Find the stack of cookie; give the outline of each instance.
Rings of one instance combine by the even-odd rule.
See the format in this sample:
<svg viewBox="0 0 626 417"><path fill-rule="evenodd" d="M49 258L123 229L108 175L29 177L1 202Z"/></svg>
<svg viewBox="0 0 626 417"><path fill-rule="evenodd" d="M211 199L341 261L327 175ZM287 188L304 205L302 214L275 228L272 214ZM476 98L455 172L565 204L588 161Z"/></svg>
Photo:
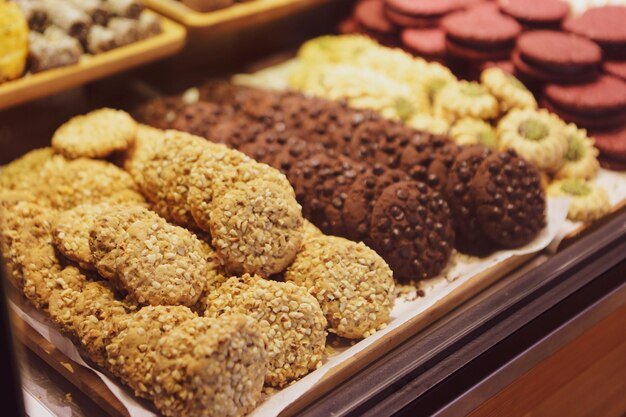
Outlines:
<svg viewBox="0 0 626 417"><path fill-rule="evenodd" d="M22 15L16 21L25 20L28 24L28 70L33 73L77 63L84 54L97 54L141 40L160 33L162 28L156 15L143 11L143 5L135 0L14 0L14 3L3 4L2 8L13 7ZM11 33L16 34L15 29Z"/></svg>
<svg viewBox="0 0 626 417"><path fill-rule="evenodd" d="M513 154L492 152L478 146L487 153L470 172L462 168L462 179L473 191L467 192L467 198L454 200L450 195L460 186L458 177L450 176L464 151L449 139L417 131L397 122L386 119L371 111L350 109L345 103L308 98L296 93L279 93L226 85L213 81L200 90L201 99L217 103L200 102L182 105L170 127L198 133L224 142L284 171L294 187L305 216L325 232L364 242L376 249L391 266L397 279L408 281L435 276L446 266L453 246L456 227L458 247L464 250L483 253L498 247L518 247L530 241L544 225L544 200L537 173L534 168ZM151 124L150 114L161 114L156 101L139 110L139 118ZM501 178L495 166L506 166L507 174L482 197L479 192L492 178ZM470 234L460 228L470 217L476 229ZM479 238L484 244L479 248L465 243ZM171 99L164 99L162 106L171 106ZM498 217L499 226L487 225ZM504 178L516 178L511 184ZM455 212L462 213L465 217L458 217Z"/></svg>
<svg viewBox="0 0 626 417"><path fill-rule="evenodd" d="M143 398L152 400L161 413L168 416L241 415L253 410L264 385L281 388L321 366L328 332L350 339L365 338L388 325L395 298L392 270L371 248L340 238L331 238L304 221L293 191L284 175L229 148L179 131L164 131L137 124L126 112L103 108L68 121L53 134L52 148L35 150L0 170L0 246L12 282L32 305L49 314L62 331L75 341L92 362L111 371Z"/></svg>

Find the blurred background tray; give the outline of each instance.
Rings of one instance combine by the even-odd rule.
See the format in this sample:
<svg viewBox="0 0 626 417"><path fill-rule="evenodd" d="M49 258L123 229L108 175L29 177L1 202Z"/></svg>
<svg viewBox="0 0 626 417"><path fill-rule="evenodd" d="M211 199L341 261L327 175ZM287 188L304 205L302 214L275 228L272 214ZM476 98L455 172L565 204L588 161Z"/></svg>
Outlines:
<svg viewBox="0 0 626 417"><path fill-rule="evenodd" d="M35 99L47 96L94 80L112 75L148 62L154 61L174 54L184 46L187 31L180 25L160 15L162 27L162 33L144 40L96 55L84 56L79 63L34 74L30 74L15 80L0 84L0 109L6 108Z"/></svg>

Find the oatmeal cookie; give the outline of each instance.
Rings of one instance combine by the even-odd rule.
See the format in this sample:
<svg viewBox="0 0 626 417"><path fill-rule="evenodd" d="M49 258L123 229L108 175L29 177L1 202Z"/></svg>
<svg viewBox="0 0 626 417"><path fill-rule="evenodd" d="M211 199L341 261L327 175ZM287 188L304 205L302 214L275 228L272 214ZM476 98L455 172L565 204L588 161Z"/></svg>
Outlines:
<svg viewBox="0 0 626 417"><path fill-rule="evenodd" d="M268 357L266 349L266 339L259 327L252 319L243 315L231 315L215 319L202 317L186 321L164 335L159 341L155 351L155 366L154 373L156 384L160 389L155 394L154 403L162 414L169 417L194 417L204 415L210 410L212 417L227 417L244 415L251 411L260 399L265 375L267 371Z"/></svg>
<svg viewBox="0 0 626 417"><path fill-rule="evenodd" d="M154 353L163 335L187 321L198 317L189 308L182 306L145 306L124 319L120 324L121 330L112 338L111 343L106 346L107 360L110 370L126 384L132 388L137 396L150 399L154 397L156 388L154 379L155 357Z"/></svg>
<svg viewBox="0 0 626 417"><path fill-rule="evenodd" d="M303 376L320 366L325 347L327 322L317 300L303 288L293 284L266 280L259 277L247 275L230 278L213 294L209 294L205 316L213 317L235 313L246 314L254 319L268 338L268 348L269 362L268 373L265 378L265 383L278 387L283 387L293 380Z"/></svg>
<svg viewBox="0 0 626 417"><path fill-rule="evenodd" d="M210 229L213 245L218 255L231 273L239 274L244 272L257 274L264 277L283 271L293 260L302 243L302 215L301 208L291 194L276 184L259 179L245 183L237 184L214 203L210 223Z"/></svg>
<svg viewBox="0 0 626 417"><path fill-rule="evenodd" d="M74 159L83 157L88 158L104 158L115 152L128 149L132 144L135 138L137 127L136 123L129 114L123 111L104 108L86 114L74 117L57 129L52 138L52 147L67 158Z"/></svg>
<svg viewBox="0 0 626 417"><path fill-rule="evenodd" d="M285 280L306 288L317 299L328 322L329 331L343 337L354 339L364 338L385 327L389 321L395 298L392 271L382 258L362 243L356 243L343 238L328 236L320 236L306 240L303 248L298 254L294 262L285 273Z"/></svg>
<svg viewBox="0 0 626 417"><path fill-rule="evenodd" d="M33 185L37 184L39 176L39 172L44 164L54 155L54 151L50 148L41 148L29 152L8 164L0 168L0 189L19 190L28 191Z"/></svg>
<svg viewBox="0 0 626 417"><path fill-rule="evenodd" d="M565 179L556 181L549 185L547 191L548 195L560 197L570 197L571 200L567 216L569 220L588 223L603 217L610 212L611 206L607 192L599 186L583 179Z"/></svg>

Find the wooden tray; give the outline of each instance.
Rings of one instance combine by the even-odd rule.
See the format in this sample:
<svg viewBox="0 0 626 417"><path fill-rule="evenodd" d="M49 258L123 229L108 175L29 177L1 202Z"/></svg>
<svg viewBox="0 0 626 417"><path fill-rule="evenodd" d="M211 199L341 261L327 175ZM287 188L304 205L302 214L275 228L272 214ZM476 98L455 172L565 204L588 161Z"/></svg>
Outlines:
<svg viewBox="0 0 626 417"><path fill-rule="evenodd" d="M250 19L261 20L273 19L283 15L290 14L320 4L327 3L334 0L252 0L210 12L199 12L192 9L177 0L144 0L145 5L181 23L189 28L205 30L201 31L206 34L208 29L216 29L227 24L233 24L245 20L246 25L250 23Z"/></svg>
<svg viewBox="0 0 626 417"><path fill-rule="evenodd" d="M473 277L431 307L402 325L354 356L332 369L310 390L298 399L280 414L281 417L292 416L304 407L322 396L334 387L376 359L382 356L422 329L432 323L536 255L536 253L511 258ZM129 417L125 408L96 374L72 361L21 319L14 317L16 338L87 395L110 415L116 417Z"/></svg>
<svg viewBox="0 0 626 417"><path fill-rule="evenodd" d="M0 84L0 110L31 100L44 97L91 81L100 78L121 72L130 68L174 54L184 46L186 31L182 26L166 18L161 16L162 28L162 33L144 40L103 53L84 58L77 64L28 75L13 81Z"/></svg>

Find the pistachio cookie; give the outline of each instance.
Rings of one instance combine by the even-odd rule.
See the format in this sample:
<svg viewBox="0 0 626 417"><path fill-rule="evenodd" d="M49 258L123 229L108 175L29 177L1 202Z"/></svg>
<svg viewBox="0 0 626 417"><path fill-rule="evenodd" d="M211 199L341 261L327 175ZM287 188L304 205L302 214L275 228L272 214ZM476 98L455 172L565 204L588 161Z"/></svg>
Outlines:
<svg viewBox="0 0 626 417"><path fill-rule="evenodd" d="M599 151L595 148L593 139L588 137L586 130L577 128L575 124L568 124L564 129L568 142L568 148L565 154L564 163L561 167L555 174L555 178L559 179L570 178L576 178L586 180L594 178L599 168L599 163L598 159Z"/></svg>
<svg viewBox="0 0 626 417"><path fill-rule="evenodd" d="M534 96L517 78L497 67L491 67L482 72L480 78L481 82L486 88L500 103L501 112L505 113L514 108L518 108L522 109L526 108L537 109L537 103Z"/></svg>
<svg viewBox="0 0 626 417"><path fill-rule="evenodd" d="M156 384L160 389L155 393L154 402L156 406L163 415L169 417L193 417L206 415L209 409L212 417L223 417L242 416L252 411L260 399L268 363L268 355L266 349L266 337L254 320L244 315L236 314L215 319L202 317L186 321L168 332L159 340L155 350L154 373Z"/></svg>
<svg viewBox="0 0 626 417"><path fill-rule="evenodd" d="M494 96L488 92L486 88L476 82L461 81L453 83L449 83L438 92L435 98L434 115L452 121L467 117L485 120L496 118L500 111L498 102Z"/></svg>
<svg viewBox="0 0 626 417"><path fill-rule="evenodd" d="M396 279L406 281L415 281L436 276L447 264L454 242L454 232L450 209L442 194L429 188L426 184L414 181L403 181L387 187L375 203L372 214L371 234L370 238L374 248L382 256L392 269Z"/></svg>
<svg viewBox="0 0 626 417"><path fill-rule="evenodd" d="M500 150L514 149L517 153L540 169L551 173L557 171L563 163L564 156L568 148L568 140L564 130L565 125L558 117L543 109L538 110L526 109L514 109L501 119L497 127L499 146Z"/></svg>
<svg viewBox="0 0 626 417"><path fill-rule="evenodd" d="M182 306L146 306L133 313L118 324L122 328L106 347L107 361L110 370L134 390L137 396L150 399L155 395L154 369L156 365L154 353L161 338L168 332L185 322L198 317L189 308Z"/></svg>
<svg viewBox="0 0 626 417"><path fill-rule="evenodd" d="M317 298L328 322L329 331L343 337L354 339L367 337L386 326L389 320L395 297L392 271L381 257L362 243L356 243L343 238L330 236L319 236L305 241L304 247L298 254L294 262L285 273L285 280L308 289L311 294Z"/></svg>
<svg viewBox="0 0 626 417"><path fill-rule="evenodd" d="M320 366L325 347L327 322L317 300L303 288L292 283L277 282L246 274L241 277L234 277L225 282L218 290L208 296L205 316L214 317L237 313L241 313L253 318L259 325L268 338L269 369L264 381L268 384L278 387L283 387L293 380L303 376Z"/></svg>
<svg viewBox="0 0 626 417"><path fill-rule="evenodd" d="M70 159L83 158L105 158L114 152L128 149L132 144L135 138L137 127L136 123L125 111L103 108L84 115L76 116L57 129L52 138L52 145L55 150Z"/></svg>
<svg viewBox="0 0 626 417"><path fill-rule="evenodd" d="M228 271L235 274L247 272L266 277L283 271L293 260L302 243L302 215L301 208L290 192L273 183L259 179L253 181L236 184L213 204L210 222L210 230L214 248Z"/></svg>
<svg viewBox="0 0 626 417"><path fill-rule="evenodd" d="M556 181L550 184L547 191L548 195L560 197L570 197L571 199L567 217L570 221L591 222L604 216L610 212L611 205L606 191L596 184L580 179L565 179Z"/></svg>
<svg viewBox="0 0 626 417"><path fill-rule="evenodd" d="M178 305L193 306L201 296L209 269L203 246L196 236L186 229L168 223L158 215L153 215L140 218L127 227L124 233L116 239L119 257L115 260L116 274L115 281L120 283L138 303L154 305Z"/></svg>
<svg viewBox="0 0 626 417"><path fill-rule="evenodd" d="M521 158L512 149L505 152L493 153L482 161L469 185L470 191L473 195L477 219L485 235L500 246L508 248L514 248L522 246L531 241L546 225L546 202L544 192L541 186L539 173L533 165Z"/></svg>
<svg viewBox="0 0 626 417"><path fill-rule="evenodd" d="M458 145L481 145L485 147L495 149L498 145L496 132L492 126L482 120L470 118L464 118L457 121L450 130L449 135Z"/></svg>

